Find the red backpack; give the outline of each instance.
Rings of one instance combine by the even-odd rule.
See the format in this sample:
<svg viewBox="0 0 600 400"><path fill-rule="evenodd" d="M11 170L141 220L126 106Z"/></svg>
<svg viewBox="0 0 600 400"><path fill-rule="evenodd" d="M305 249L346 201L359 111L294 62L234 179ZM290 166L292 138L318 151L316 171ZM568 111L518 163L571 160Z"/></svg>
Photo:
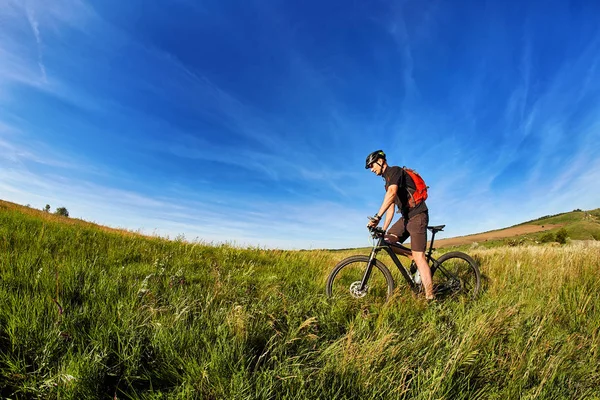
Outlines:
<svg viewBox="0 0 600 400"><path fill-rule="evenodd" d="M422 178L415 170L404 167L403 166L403 170L410 176L413 181L415 185L415 189L409 188L406 184L405 186L410 196L409 203L409 207L412 208L416 206L422 202L427 199L428 195L427 191L428 187Z"/></svg>

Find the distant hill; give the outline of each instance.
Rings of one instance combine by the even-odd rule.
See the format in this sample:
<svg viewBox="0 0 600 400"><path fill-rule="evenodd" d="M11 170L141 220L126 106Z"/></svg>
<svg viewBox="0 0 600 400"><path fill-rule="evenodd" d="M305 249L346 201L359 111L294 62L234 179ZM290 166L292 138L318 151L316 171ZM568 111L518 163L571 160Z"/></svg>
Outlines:
<svg viewBox="0 0 600 400"><path fill-rule="evenodd" d="M102 231L116 233L126 235L138 235L143 236L141 233L124 229L107 227L96 223L87 221L80 219L58 215L52 212L48 212L28 206L18 204L3 200L0 200L0 212L7 210L8 211L17 211L27 215L39 218L46 221L59 222L70 225L78 226L84 228L94 228L102 230Z"/></svg>
<svg viewBox="0 0 600 400"><path fill-rule="evenodd" d="M511 245L529 242L533 243L541 241L542 237L545 233L552 233L556 234L560 229L565 229L570 240L600 240L600 209L586 211L580 210L545 216L510 227L487 232L445 239L436 240L436 247L442 248L445 247L469 245L475 243L488 246L489 247L507 244Z"/></svg>

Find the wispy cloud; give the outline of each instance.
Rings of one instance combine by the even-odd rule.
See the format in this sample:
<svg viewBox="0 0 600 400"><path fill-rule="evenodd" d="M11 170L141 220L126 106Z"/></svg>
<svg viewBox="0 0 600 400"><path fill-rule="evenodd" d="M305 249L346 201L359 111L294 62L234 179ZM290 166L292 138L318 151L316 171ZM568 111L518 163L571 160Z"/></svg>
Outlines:
<svg viewBox="0 0 600 400"><path fill-rule="evenodd" d="M404 64L399 72L402 74L403 78L405 93L403 104L404 105L398 109L406 109L415 98L419 96L419 91L416 80L413 75L414 71L414 62L411 50L411 39L408 33L402 9L401 7L397 7L394 14L394 19L390 26L389 30L398 47L398 51L401 53Z"/></svg>
<svg viewBox="0 0 600 400"><path fill-rule="evenodd" d="M56 54L64 44L60 35L67 29L75 29L82 34L87 21L94 18L94 14L84 1L76 0L58 0L50 2L38 0L7 0L0 11L3 22L0 26L0 88L0 99L9 102L14 99L15 88L25 86L64 100L69 99L78 104L85 103L77 88L72 87L64 81L69 78L69 70L64 70L63 65L67 65L70 59L76 59L76 55ZM48 59L59 60L61 67L49 66Z"/></svg>
<svg viewBox="0 0 600 400"><path fill-rule="evenodd" d="M39 24L35 16L35 12L32 7L27 7L26 10L28 20L35 37L37 43L38 51L38 63L42 76L43 81L46 82L47 80L46 71L45 67L43 63L42 46L42 42L40 33L39 28Z"/></svg>
<svg viewBox="0 0 600 400"><path fill-rule="evenodd" d="M327 158L336 157L338 153L333 151L325 157L326 152L308 142L302 132L295 132L293 126L286 126L274 115L270 115L246 103L205 76L193 71L176 57L158 49L145 47L146 55L154 64L159 63L172 71L168 86L187 91L181 95L186 98L192 93L187 106L193 111L195 116L204 118L212 123L215 127L203 132L169 126L171 134L168 140L158 139L153 146L154 150L160 150L182 158L218 162L253 171L275 181L283 179L299 179L309 181L320 181L342 196L345 192L336 181L352 175L326 164ZM170 125L153 115L141 114L144 119L165 126ZM160 93L169 89L158 82L153 91ZM314 77L316 73L305 66L301 74L308 74ZM231 137L226 143L222 137L224 130ZM131 109L127 113L139 113L139 110ZM237 146L235 142L241 142L244 146Z"/></svg>

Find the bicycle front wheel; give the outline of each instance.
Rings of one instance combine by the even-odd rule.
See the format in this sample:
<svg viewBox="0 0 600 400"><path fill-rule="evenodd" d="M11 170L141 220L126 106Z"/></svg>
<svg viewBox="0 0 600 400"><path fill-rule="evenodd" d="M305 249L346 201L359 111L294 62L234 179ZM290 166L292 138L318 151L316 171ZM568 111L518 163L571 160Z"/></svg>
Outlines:
<svg viewBox="0 0 600 400"><path fill-rule="evenodd" d="M461 252L450 252L441 256L433 266L432 271L433 288L436 296L440 298L452 296L453 297L463 297L466 299L474 299L479 292L481 284L481 279L479 269L476 261L466 254Z"/></svg>
<svg viewBox="0 0 600 400"><path fill-rule="evenodd" d="M394 289L394 284L392 276L387 267L380 260L375 260L368 280L365 287L361 289L361 283L367 269L369 258L368 256L359 255L349 257L339 262L334 268L327 279L326 290L328 297L337 299L353 301L364 301L384 303L390 298Z"/></svg>

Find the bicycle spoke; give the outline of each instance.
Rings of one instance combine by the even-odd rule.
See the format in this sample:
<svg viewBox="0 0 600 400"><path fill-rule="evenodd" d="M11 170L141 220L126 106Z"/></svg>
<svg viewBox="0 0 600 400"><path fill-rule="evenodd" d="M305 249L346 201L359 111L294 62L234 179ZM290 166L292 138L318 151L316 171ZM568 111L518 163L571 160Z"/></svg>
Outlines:
<svg viewBox="0 0 600 400"><path fill-rule="evenodd" d="M470 298L474 297L478 293L480 282L479 272L476 264L468 255L458 252L453 252L440 257L438 266L433 276L434 285L441 289L438 291L444 296L462 296Z"/></svg>

